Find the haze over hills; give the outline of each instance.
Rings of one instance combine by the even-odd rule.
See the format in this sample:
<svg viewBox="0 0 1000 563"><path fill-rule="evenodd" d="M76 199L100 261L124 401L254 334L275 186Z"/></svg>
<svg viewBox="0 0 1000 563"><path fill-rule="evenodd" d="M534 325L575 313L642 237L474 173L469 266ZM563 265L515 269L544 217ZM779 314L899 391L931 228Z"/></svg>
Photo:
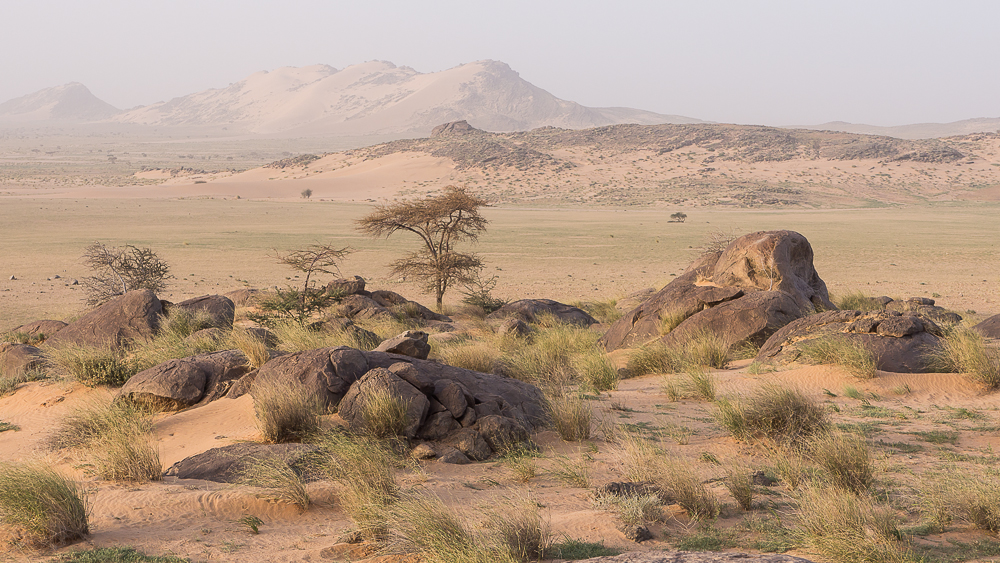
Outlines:
<svg viewBox="0 0 1000 563"><path fill-rule="evenodd" d="M929 139L971 134L983 132L1000 132L1000 118L974 118L948 123L922 123L897 126L878 126L837 121L814 125L796 126L791 128L835 131L886 136L904 139Z"/></svg>
<svg viewBox="0 0 1000 563"><path fill-rule="evenodd" d="M15 124L58 122L77 122L100 121L120 113L120 110L94 96L86 86L77 82L72 82L63 85L45 89L0 104L0 123Z"/></svg>

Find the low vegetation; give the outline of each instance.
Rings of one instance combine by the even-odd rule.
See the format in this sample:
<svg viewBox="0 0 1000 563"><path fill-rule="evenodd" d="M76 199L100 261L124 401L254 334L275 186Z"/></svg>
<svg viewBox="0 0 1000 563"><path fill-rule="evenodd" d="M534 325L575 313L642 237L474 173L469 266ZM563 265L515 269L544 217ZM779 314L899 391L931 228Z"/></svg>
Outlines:
<svg viewBox="0 0 1000 563"><path fill-rule="evenodd" d="M22 463L0 462L0 522L11 528L14 534L14 540L28 546L38 547L74 543L89 534L88 517L88 508L81 490L75 483L49 467L38 463Z"/></svg>
<svg viewBox="0 0 1000 563"><path fill-rule="evenodd" d="M1000 349L988 346L983 336L968 326L960 325L954 327L946 333L942 341L941 349L932 356L932 365L939 371L964 373L971 379L989 389L995 389L1000 387Z"/></svg>
<svg viewBox="0 0 1000 563"><path fill-rule="evenodd" d="M842 367L855 377L862 379L871 379L877 376L879 359L875 353L863 343L843 337L831 336L800 344L804 356L811 361L818 364L833 364Z"/></svg>
<svg viewBox="0 0 1000 563"><path fill-rule="evenodd" d="M705 488L694 467L681 458L664 454L659 448L641 438L629 436L621 441L620 459L626 475L631 481L652 483L668 497L685 509L691 518L698 519L713 518L718 515L721 507L713 493Z"/></svg>
<svg viewBox="0 0 1000 563"><path fill-rule="evenodd" d="M142 482L161 480L162 468L152 429L152 416L143 409L126 401L93 402L70 412L60 423L50 439L52 446L58 448L74 448L83 452L91 460L96 476L106 480L143 483Z"/></svg>
<svg viewBox="0 0 1000 563"><path fill-rule="evenodd" d="M244 466L238 479L242 484L267 489L269 497L281 501L288 502L297 506L302 510L306 510L310 506L311 500L305 488L305 484L299 472L282 459L277 457L263 457L249 462Z"/></svg>
<svg viewBox="0 0 1000 563"><path fill-rule="evenodd" d="M324 409L319 397L297 380L289 379L267 378L262 381L258 377L251 389L258 428L266 441L273 443L300 441L317 431Z"/></svg>
<svg viewBox="0 0 1000 563"><path fill-rule="evenodd" d="M719 400L716 404L715 418L733 437L743 441L763 437L784 442L795 442L824 430L829 426L827 410L799 391L775 385L764 385L748 396Z"/></svg>
<svg viewBox="0 0 1000 563"><path fill-rule="evenodd" d="M658 341L642 347L631 355L628 362L628 370L634 375L677 373L693 367L722 369L728 365L730 348L723 338L708 331L697 334L680 346L670 347Z"/></svg>
<svg viewBox="0 0 1000 563"><path fill-rule="evenodd" d="M398 396L391 393L388 389L378 388L365 395L361 410L361 414L366 432L378 438L396 438L402 436L409 423L408 410L409 405Z"/></svg>
<svg viewBox="0 0 1000 563"><path fill-rule="evenodd" d="M891 507L838 488L827 488L819 486L805 488L798 494L796 514L799 520L798 529L805 543L833 561L848 563L860 562L901 563L913 560L905 546L899 539L901 535L898 528L899 519Z"/></svg>
<svg viewBox="0 0 1000 563"><path fill-rule="evenodd" d="M74 379L89 387L102 386L120 387L133 375L140 370L140 366L122 350L110 347L98 348L80 345L68 345L57 348L49 348L46 353L51 369L58 375Z"/></svg>
<svg viewBox="0 0 1000 563"><path fill-rule="evenodd" d="M871 451L864 437L854 433L826 433L814 437L809 443L810 458L825 471L831 483L836 487L860 494L870 490L874 480L875 467Z"/></svg>
<svg viewBox="0 0 1000 563"><path fill-rule="evenodd" d="M871 311L878 311L884 309L884 305L859 290L847 292L840 296L835 296L831 299L838 309L845 310L855 310L864 312Z"/></svg>
<svg viewBox="0 0 1000 563"><path fill-rule="evenodd" d="M572 394L564 395L550 398L548 403L549 411L555 430L564 441L577 441L589 439L591 434L592 416L591 408L580 395Z"/></svg>

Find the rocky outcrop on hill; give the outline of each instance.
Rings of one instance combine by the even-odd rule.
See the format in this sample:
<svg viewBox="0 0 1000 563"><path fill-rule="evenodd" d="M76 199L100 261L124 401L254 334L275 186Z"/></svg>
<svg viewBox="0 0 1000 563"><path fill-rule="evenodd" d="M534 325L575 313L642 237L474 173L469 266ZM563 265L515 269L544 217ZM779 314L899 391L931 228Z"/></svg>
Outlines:
<svg viewBox="0 0 1000 563"><path fill-rule="evenodd" d="M134 340L153 336L158 329L159 316L162 312L161 302L151 290L144 289L131 291L103 304L62 329L46 341L48 346L81 345L93 347L121 347Z"/></svg>
<svg viewBox="0 0 1000 563"><path fill-rule="evenodd" d="M813 267L813 251L805 237L796 232L783 230L751 233L733 240L724 250L705 254L692 263L683 274L614 323L600 340L608 351L638 345L660 336L672 323L674 327L663 339L669 343L678 343L702 331L712 331L722 336L732 346L746 341L760 345L774 332L792 320L820 309L837 309L830 301L825 284Z"/></svg>
<svg viewBox="0 0 1000 563"><path fill-rule="evenodd" d="M435 137L457 135L464 135L481 131L473 127L465 120L460 120L442 124L434 127L431 132L431 138Z"/></svg>
<svg viewBox="0 0 1000 563"><path fill-rule="evenodd" d="M236 350L227 350L168 361L140 372L130 378L120 390L117 397L160 411L180 410L202 402L208 402L223 397L235 382L250 371L245 354Z"/></svg>
<svg viewBox="0 0 1000 563"><path fill-rule="evenodd" d="M505 319L513 317L526 322L537 322L539 315L550 315L565 323L588 326L599 322L580 308L558 302L550 299L523 299L507 304L487 316L491 319Z"/></svg>
<svg viewBox="0 0 1000 563"><path fill-rule="evenodd" d="M763 363L776 364L786 364L803 358L804 349L825 339L836 338L861 345L875 353L877 369L890 372L913 373L930 371L929 355L940 347L941 329L931 320L923 317L918 313L901 313L897 311L885 311L865 312L844 310L824 312L796 320L774 333L761 348L756 360Z"/></svg>

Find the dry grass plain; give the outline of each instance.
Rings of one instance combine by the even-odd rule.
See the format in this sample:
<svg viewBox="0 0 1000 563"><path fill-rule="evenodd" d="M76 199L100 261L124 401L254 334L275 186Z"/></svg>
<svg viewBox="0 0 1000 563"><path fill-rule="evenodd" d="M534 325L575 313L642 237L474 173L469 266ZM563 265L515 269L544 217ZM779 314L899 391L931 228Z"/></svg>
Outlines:
<svg viewBox="0 0 1000 563"><path fill-rule="evenodd" d="M995 227L1000 205L984 203L888 208L803 211L781 210L690 210L686 223L669 223L670 210L560 209L497 207L484 211L492 224L475 247L498 278L497 294L507 298L550 298L567 301L618 298L648 287L658 288L683 271L706 240L716 232L740 234L757 230L790 229L804 234L814 247L816 269L834 294L858 290L874 295L935 297L942 306L964 313L970 309L982 315L1000 313L1000 234ZM269 257L273 250L288 250L321 241L355 249L342 265L343 275L361 275L375 286L388 288L422 302L428 299L412 284L389 278L387 264L416 244L403 234L387 240L368 240L355 231L352 222L370 209L368 204L312 201L260 201L213 198L162 199L52 198L5 197L0 202L0 220L5 240L0 249L0 329L8 329L38 318L61 319L78 313L84 305L80 288L66 283L88 275L79 258L85 246L96 240L112 245L128 243L153 248L172 266L173 279L164 298L172 301L245 287L284 286L292 274ZM456 304L462 296L457 291L445 296L448 303Z"/></svg>

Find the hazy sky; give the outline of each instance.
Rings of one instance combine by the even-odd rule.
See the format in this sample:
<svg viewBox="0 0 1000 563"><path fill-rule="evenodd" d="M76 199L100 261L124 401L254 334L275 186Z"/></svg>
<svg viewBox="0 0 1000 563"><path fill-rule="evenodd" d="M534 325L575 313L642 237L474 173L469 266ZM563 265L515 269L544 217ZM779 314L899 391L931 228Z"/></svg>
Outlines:
<svg viewBox="0 0 1000 563"><path fill-rule="evenodd" d="M775 125L812 124L835 120L887 125L1000 116L1000 1L693 0L662 1L380 1L376 0L192 1L0 0L0 102L72 80L86 84L98 97L122 109L233 83L258 70L323 63L339 68L377 58L429 73L479 59L503 60L527 80L559 97L591 106L625 106L716 121Z"/></svg>

